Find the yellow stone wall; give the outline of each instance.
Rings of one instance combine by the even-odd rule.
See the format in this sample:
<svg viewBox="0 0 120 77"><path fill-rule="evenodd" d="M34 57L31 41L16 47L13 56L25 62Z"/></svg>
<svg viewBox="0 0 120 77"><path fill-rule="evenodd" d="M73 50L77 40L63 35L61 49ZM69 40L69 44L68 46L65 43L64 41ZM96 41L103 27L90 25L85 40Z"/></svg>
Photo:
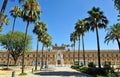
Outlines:
<svg viewBox="0 0 120 77"><path fill-rule="evenodd" d="M101 50L101 64L104 64L105 61L110 61L111 63L111 64L115 65L120 64L120 59L119 61L120 57L120 54L118 50ZM43 51L43 58L45 62L46 58L46 52L48 57L47 58L48 64L52 64L55 65L56 63L55 56L58 51L59 50L52 50L50 51ZM87 62L94 62L97 66L98 61L97 52L96 50L86 50L85 53L85 57ZM74 52L73 51L61 50L60 51L63 55L63 61L64 59L63 64L65 65L74 63L73 62L73 56ZM33 65L33 59L35 62L36 57L36 53L35 51L31 51L25 55L25 65ZM0 51L0 64L7 64L7 51ZM38 60L41 61L42 57L42 51L39 51L38 54ZM19 57L18 62L17 60L17 65L21 65L22 60L21 62L22 57ZM12 57L10 55L10 65L13 65L14 61ZM81 49L80 54L80 60L83 60L83 54ZM78 53L76 50L75 55L75 60L78 60Z"/></svg>

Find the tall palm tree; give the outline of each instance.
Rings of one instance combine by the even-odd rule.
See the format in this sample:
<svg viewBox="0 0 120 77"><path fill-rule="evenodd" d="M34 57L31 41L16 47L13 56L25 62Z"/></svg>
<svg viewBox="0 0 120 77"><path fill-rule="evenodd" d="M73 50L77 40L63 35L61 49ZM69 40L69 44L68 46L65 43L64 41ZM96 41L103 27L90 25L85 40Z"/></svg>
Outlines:
<svg viewBox="0 0 120 77"><path fill-rule="evenodd" d="M45 33L42 40L43 44L47 47L48 50L48 47L52 45L52 40L51 36L47 33ZM47 57L47 52L46 50L46 55L45 68L49 67L48 66L47 63L48 55Z"/></svg>
<svg viewBox="0 0 120 77"><path fill-rule="evenodd" d="M100 50L99 37L98 28L106 28L106 27L108 23L108 19L107 21L106 15L105 17L102 11L101 12L99 8L93 7L89 12L88 10L89 17L85 19L89 25L91 27L89 29L93 31L96 30L97 46L98 50L98 67L101 68L100 54Z"/></svg>
<svg viewBox="0 0 120 77"><path fill-rule="evenodd" d="M120 36L120 23L116 23L118 24L114 24L113 26L109 26L111 27L106 30L108 31L105 37L105 43L107 43L108 44L112 39L113 43L115 39L116 40L118 44L119 50L119 54L120 52L120 40L119 42Z"/></svg>
<svg viewBox="0 0 120 77"><path fill-rule="evenodd" d="M24 47L24 49L22 57L22 73L24 73L24 57L26 46L26 42L27 36L26 38L28 31L28 29L30 22L34 22L39 19L40 9L38 2L35 0L29 0L25 1L25 2L23 6L24 8L22 12L22 17L24 21L27 21L27 24L25 34Z"/></svg>
<svg viewBox="0 0 120 77"><path fill-rule="evenodd" d="M21 11L20 7L16 6L12 8L10 12L12 14L10 15L14 17L14 22L13 23L11 36L9 39L10 45L9 46L8 57L7 61L8 59L7 64L7 69L9 66L9 60L10 54L9 54L12 49L11 45L11 41L13 37L14 28L15 26L15 22L17 17L20 17L21 13Z"/></svg>
<svg viewBox="0 0 120 77"><path fill-rule="evenodd" d="M76 40L78 40L78 36L76 32L72 32L70 35L70 41L73 42L74 51L73 56L73 65L75 61L75 48Z"/></svg>
<svg viewBox="0 0 120 77"><path fill-rule="evenodd" d="M80 27L81 23L80 20L78 20L75 27L75 30L78 36L78 64L79 66L80 56L80 37L82 32L80 31Z"/></svg>
<svg viewBox="0 0 120 77"><path fill-rule="evenodd" d="M3 18L2 17L6 8L8 1L9 0L4 0L2 6L0 13L0 26L2 26L3 20L2 22ZM17 0L20 2L25 1L23 0Z"/></svg>
<svg viewBox="0 0 120 77"><path fill-rule="evenodd" d="M47 46L48 41L49 39L48 40L49 36L46 32L44 32L38 37L39 41L41 41L43 45L42 48L42 60L40 70L42 69L44 64L43 61L43 50L45 46ZM46 58L45 57L45 59L46 59Z"/></svg>
<svg viewBox="0 0 120 77"><path fill-rule="evenodd" d="M9 41L10 43L11 44L12 39L14 30L16 18L21 16L21 11L23 11L19 8L21 7L16 6L12 8L10 12L11 16L15 17L14 18L14 22L13 23L11 36L9 39ZM10 54L9 54L12 49L12 46L10 45L9 48L10 50L8 52L8 56L7 67L8 69L9 63L9 58Z"/></svg>
<svg viewBox="0 0 120 77"><path fill-rule="evenodd" d="M12 30L12 34L14 32L15 22L16 22L16 18L21 16L21 13L22 11L19 6L16 6L12 8L10 12L11 15L14 19ZM12 36L12 35L11 34L11 36Z"/></svg>
<svg viewBox="0 0 120 77"><path fill-rule="evenodd" d="M35 70L37 70L37 64L38 60L37 59L38 55L38 51L39 41L39 37L44 33L42 32L46 32L47 31L46 24L42 22L37 22L36 21L35 26L33 30L33 34L34 33L38 35L37 42L36 57L36 61Z"/></svg>
<svg viewBox="0 0 120 77"><path fill-rule="evenodd" d="M81 32L82 38L82 43L83 51L83 55L84 65L86 65L85 60L85 54L84 41L84 35L87 30L88 32L89 27L85 25L87 25L88 24L84 21L86 20L78 20L79 26L78 24L79 28L78 26L79 29L77 29Z"/></svg>

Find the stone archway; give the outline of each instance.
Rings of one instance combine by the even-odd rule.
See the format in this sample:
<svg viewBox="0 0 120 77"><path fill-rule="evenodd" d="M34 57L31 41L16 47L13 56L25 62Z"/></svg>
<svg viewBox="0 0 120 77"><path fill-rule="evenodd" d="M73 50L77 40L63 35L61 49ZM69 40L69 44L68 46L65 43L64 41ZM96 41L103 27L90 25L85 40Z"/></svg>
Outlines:
<svg viewBox="0 0 120 77"><path fill-rule="evenodd" d="M64 63L63 54L64 53L60 52L60 50L58 50L55 55L56 66L64 66Z"/></svg>

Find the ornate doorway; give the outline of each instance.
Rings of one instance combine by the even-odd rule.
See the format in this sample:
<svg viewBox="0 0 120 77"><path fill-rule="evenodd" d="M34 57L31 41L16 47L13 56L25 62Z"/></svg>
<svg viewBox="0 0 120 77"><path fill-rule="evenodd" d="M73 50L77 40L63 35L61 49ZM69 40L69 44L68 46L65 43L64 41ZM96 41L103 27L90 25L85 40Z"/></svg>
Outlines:
<svg viewBox="0 0 120 77"><path fill-rule="evenodd" d="M61 60L57 60L58 65L62 64L61 63Z"/></svg>
<svg viewBox="0 0 120 77"><path fill-rule="evenodd" d="M60 52L60 50L58 50L55 55L56 66L64 66L63 54L64 53Z"/></svg>

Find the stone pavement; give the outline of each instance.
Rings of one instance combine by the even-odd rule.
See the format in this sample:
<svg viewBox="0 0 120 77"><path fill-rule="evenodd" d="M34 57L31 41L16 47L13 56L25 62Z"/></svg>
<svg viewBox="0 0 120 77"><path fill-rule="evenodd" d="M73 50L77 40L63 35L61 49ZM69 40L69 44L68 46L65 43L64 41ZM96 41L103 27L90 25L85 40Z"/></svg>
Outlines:
<svg viewBox="0 0 120 77"><path fill-rule="evenodd" d="M49 66L47 69L44 69L40 71L32 73L31 73L29 70L28 75L24 76L18 76L18 74L15 75L15 77L93 77L86 74L82 73L81 73L75 70L74 70L67 66L65 67ZM0 75L0 77L11 77L11 75Z"/></svg>

